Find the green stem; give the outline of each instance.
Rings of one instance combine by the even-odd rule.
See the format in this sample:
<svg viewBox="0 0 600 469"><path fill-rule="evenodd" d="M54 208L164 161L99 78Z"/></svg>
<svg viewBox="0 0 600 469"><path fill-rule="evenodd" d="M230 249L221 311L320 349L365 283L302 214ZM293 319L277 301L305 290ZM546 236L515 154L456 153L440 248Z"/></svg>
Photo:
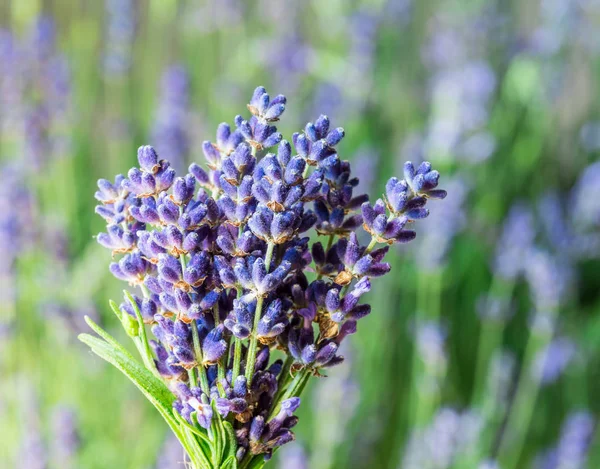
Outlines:
<svg viewBox="0 0 600 469"><path fill-rule="evenodd" d="M245 375L247 380L248 386L250 387L252 380L256 360L256 356L258 344L257 330L261 317L264 299L261 295L257 300L257 303L254 318L252 333L247 355ZM275 244L269 241L265 257L266 272L269 272Z"/></svg>
<svg viewBox="0 0 600 469"><path fill-rule="evenodd" d="M278 380L278 384L277 391L274 397L273 402L277 402L286 389L292 379L290 370L294 362L294 358L289 354L285 361L280 375Z"/></svg>
<svg viewBox="0 0 600 469"><path fill-rule="evenodd" d="M446 370L444 364L438 369L428 369L419 354L416 339L413 348L411 379L411 407L415 410L412 418L413 426L421 426L427 423L439 398L438 392L419 389L422 380L442 381L445 376ZM419 290L417 307L415 315L415 327L419 327L423 321L439 322L440 314L441 279L442 275L441 270L439 269L433 272L421 271L419 277Z"/></svg>
<svg viewBox="0 0 600 469"><path fill-rule="evenodd" d="M277 415L281 408L281 403L287 399L294 397L300 397L307 383L310 376L310 369L305 368L297 372L289 386L282 396L275 402L272 410L267 421L271 419Z"/></svg>
<svg viewBox="0 0 600 469"><path fill-rule="evenodd" d="M379 242L375 239L374 235L373 237L372 235L371 240L364 253L364 255L366 255L370 253L377 244ZM392 221L397 218L397 214L392 213L388 218L388 222Z"/></svg>
<svg viewBox="0 0 600 469"><path fill-rule="evenodd" d="M257 301L255 315L254 317L253 330L247 354L246 367L245 374L248 385L250 387L252 380L256 360L256 356L258 345L257 330L261 317L264 299L261 295Z"/></svg>
<svg viewBox="0 0 600 469"><path fill-rule="evenodd" d="M478 343L474 391L473 392L473 401L477 406L481 404L484 399L487 378L490 359L495 350L501 345L504 331L504 324L501 319L489 318L484 318L482 322ZM510 300L514 286L514 282L506 282L496 276L493 280L488 295L488 302L492 299L497 299L503 305Z"/></svg>
<svg viewBox="0 0 600 469"><path fill-rule="evenodd" d="M190 387L197 387L197 380L196 375L194 371L194 368L190 368L192 369L187 370L189 379Z"/></svg>
<svg viewBox="0 0 600 469"><path fill-rule="evenodd" d="M376 246L377 242L377 240L373 237L372 237L370 242L365 251L365 255L371 252L374 247Z"/></svg>
<svg viewBox="0 0 600 469"><path fill-rule="evenodd" d="M506 424L502 432L500 443L498 447L498 459L503 469L512 469L517 467L523 450L539 392L540 381L534 374L532 369L537 353L549 344L553 334L553 329L543 329L540 331L532 330L526 346L522 367L514 399L510 408ZM553 325L557 310L545 314L550 314ZM537 322L534 317L533 323Z"/></svg>
<svg viewBox="0 0 600 469"><path fill-rule="evenodd" d="M267 250L265 256L265 263L267 274L270 270L270 265L271 263L274 250L275 244L271 242L269 242L267 246Z"/></svg>
<svg viewBox="0 0 600 469"><path fill-rule="evenodd" d="M228 357L229 343L224 355L220 359L217 364L217 375L218 377L217 382L217 386L219 393L221 397L225 397L225 390L223 386L223 382L225 381L225 367L228 361ZM219 313L219 308L217 303L213 308L213 314L214 318L215 326L218 326L220 322Z"/></svg>
<svg viewBox="0 0 600 469"><path fill-rule="evenodd" d="M125 295L133 308L138 323L139 331L139 336L134 339L134 343L140 354L146 367L157 377L162 380L162 379L155 365L153 356L146 332L142 315L133 297L129 291L124 290ZM142 285L142 291L145 297L148 297L148 291L146 287Z"/></svg>
<svg viewBox="0 0 600 469"><path fill-rule="evenodd" d="M232 373L232 384L234 384L236 380L240 373L241 366L242 350L242 342L240 338L235 337L234 346L234 359Z"/></svg>
<svg viewBox="0 0 600 469"><path fill-rule="evenodd" d="M329 251L333 243L335 236L334 234L330 234L328 238L328 241L326 249L326 253Z"/></svg>

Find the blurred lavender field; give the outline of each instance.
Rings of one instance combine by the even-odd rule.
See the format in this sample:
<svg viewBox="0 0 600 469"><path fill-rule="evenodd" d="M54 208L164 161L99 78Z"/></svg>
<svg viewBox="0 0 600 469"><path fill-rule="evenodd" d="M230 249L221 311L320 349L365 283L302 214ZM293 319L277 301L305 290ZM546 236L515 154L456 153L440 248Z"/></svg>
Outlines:
<svg viewBox="0 0 600 469"><path fill-rule="evenodd" d="M421 223L416 242L394 252L393 272L370 300L374 310L344 350L346 362L312 385L301 408L297 440L278 453L272 466L288 469L371 468L394 469L591 469L600 467L599 396L600 386L600 0L420 0L300 1L288 0L0 0L0 468L163 469L184 468L182 448L167 434L158 414L119 373L96 360L76 338L87 314L121 338L107 300L121 298L120 287L108 272L106 256L93 237L104 228L94 212L96 180L127 170L135 160L137 146L148 143L180 169L199 159L202 141L212 137L212 129L235 114L256 86L264 85L293 103L279 129L288 134L324 112L347 132L339 156L353 161L364 188L377 195L390 175L401 175L403 162L429 160L443 173L442 184L449 194L444 206Z"/></svg>

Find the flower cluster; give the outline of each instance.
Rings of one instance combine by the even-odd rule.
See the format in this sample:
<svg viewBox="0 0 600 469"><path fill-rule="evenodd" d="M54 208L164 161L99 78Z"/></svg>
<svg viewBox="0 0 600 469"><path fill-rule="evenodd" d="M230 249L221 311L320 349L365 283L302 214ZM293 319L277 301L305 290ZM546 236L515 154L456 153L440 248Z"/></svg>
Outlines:
<svg viewBox="0 0 600 469"><path fill-rule="evenodd" d="M235 129L224 123L218 126L215 142L203 142L206 169L192 163L187 174L178 178L167 160L161 159L153 148L145 145L138 150L139 166L113 181L99 180L96 198L101 202L96 211L108 222L107 231L98 235L98 242L113 252L114 260L109 269L118 278L140 289L119 307L124 318L141 316L155 337L150 343L155 370L176 396L175 410L193 427L209 429L216 413L233 424L237 441L237 460L249 461L256 457L268 459L275 449L292 440L299 398L308 378L342 362L338 350L345 337L356 332L358 321L370 313L370 306L360 300L371 288L371 279L388 273L391 267L383 261L390 244L412 240L416 235L408 226L429 213L425 206L430 198L444 198L445 192L437 188L439 175L427 162L416 168L407 162L403 181L393 178L387 183L385 196L371 205L367 196L353 193L359 180L351 175L350 163L339 158L337 147L344 137L344 129L333 127L324 115L286 142L274 125L286 110L285 96L270 97L263 87L257 87L248 105L251 118L235 117ZM371 236L371 242L364 246L355 232L362 226ZM311 229L327 241L312 241L309 236ZM283 352L284 359L275 359L273 351ZM130 333L141 334L133 325Z"/></svg>

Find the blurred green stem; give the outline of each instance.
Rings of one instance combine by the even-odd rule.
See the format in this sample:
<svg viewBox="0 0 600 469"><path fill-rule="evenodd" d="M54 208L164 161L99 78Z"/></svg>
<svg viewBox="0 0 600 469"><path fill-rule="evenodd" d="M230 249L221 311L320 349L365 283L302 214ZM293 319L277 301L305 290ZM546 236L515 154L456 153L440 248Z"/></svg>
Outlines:
<svg viewBox="0 0 600 469"><path fill-rule="evenodd" d="M441 301L442 269L438 267L434 271L423 270L419 271L418 299L414 321L415 333L412 360L411 397L409 401L413 410L411 428L418 426L424 426L429 420L440 396L437 387L444 379L446 372L446 365L442 363L439 369L428 369L419 353L418 342L418 330L425 322L431 322L439 326L441 314ZM427 379L434 384L434 389L420 389Z"/></svg>
<svg viewBox="0 0 600 469"><path fill-rule="evenodd" d="M486 299L486 310L482 313L487 315L492 307L491 301L496 300L500 302L501 311L497 312L502 316L498 318L492 318L486 316L482 317L481 330L479 336L477 352L477 359L474 388L472 401L477 407L483 402L490 359L494 351L497 350L502 343L504 330L504 317L507 313L506 308L511 298L514 287L514 282L510 282L502 279L498 276L495 276Z"/></svg>
<svg viewBox="0 0 600 469"><path fill-rule="evenodd" d="M539 314L549 314L552 327L543 326L540 330L532 329L526 346L521 370L518 383L505 425L502 430L500 442L498 448L498 459L503 469L517 469L522 454L539 392L540 382L540 377L536 375L533 366L537 354L547 346L552 338L555 318L559 312L555 309L542 313L537 313L532 323L535 327Z"/></svg>

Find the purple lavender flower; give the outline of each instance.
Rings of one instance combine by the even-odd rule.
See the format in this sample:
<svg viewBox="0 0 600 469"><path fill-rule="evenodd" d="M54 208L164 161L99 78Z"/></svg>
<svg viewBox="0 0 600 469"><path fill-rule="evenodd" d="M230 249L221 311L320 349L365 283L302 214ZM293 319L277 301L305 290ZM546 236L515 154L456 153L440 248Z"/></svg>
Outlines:
<svg viewBox="0 0 600 469"><path fill-rule="evenodd" d="M368 197L354 193L360 181L352 176L350 163L339 158L338 147L346 133L323 115L292 136L293 147L272 125L282 117L287 103L283 95L270 96L263 87L257 87L247 107L252 117L235 116L236 130L224 123L218 126L215 143L207 141L202 144L207 169L192 163L188 174L178 177L170 162L149 145L138 148L138 165L112 182L100 179L95 197L100 203L96 210L107 222L107 230L96 239L115 256L109 271L138 290L114 309L128 333L141 347L145 365L168 386L174 396L173 411L202 434L226 421L237 438L236 458L244 463L270 458L275 450L293 440L301 391L307 379L343 362L339 350L346 337L357 332L357 322L372 312L362 298L371 288L372 279L389 273L391 267L384 259L391 243L411 241L416 232L403 229L406 224L428 216L427 200L445 198L446 192L438 188L439 174L426 162L415 168L407 162L404 180L390 179L386 188L386 199L369 206ZM372 236L367 247L361 243L356 233L362 224ZM310 282L306 274L313 260L319 276ZM270 357L275 348L284 352L286 361ZM313 241L307 234L312 229L327 242ZM148 341L143 328L148 325L154 337Z"/></svg>

